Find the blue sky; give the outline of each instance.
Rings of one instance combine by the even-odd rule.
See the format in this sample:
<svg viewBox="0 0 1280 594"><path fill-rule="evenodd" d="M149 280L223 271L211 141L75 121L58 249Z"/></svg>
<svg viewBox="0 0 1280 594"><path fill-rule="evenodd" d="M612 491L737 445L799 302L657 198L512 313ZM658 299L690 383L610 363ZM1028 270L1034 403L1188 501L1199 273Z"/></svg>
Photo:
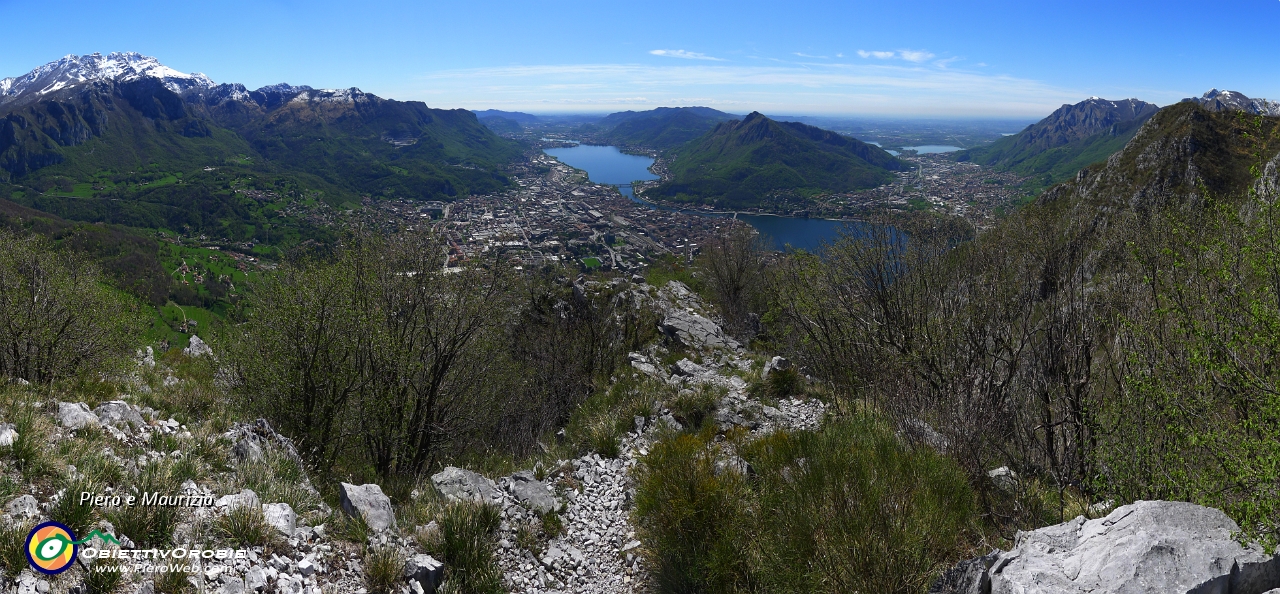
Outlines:
<svg viewBox="0 0 1280 594"><path fill-rule="evenodd" d="M105 2L0 0L0 77L17 76L66 54L139 50L179 70L203 72L218 82L242 82L251 88L279 82L330 88L355 86L388 98L424 101L434 107L491 108L537 112L597 112L671 105L706 105L732 112L940 117L1041 117L1059 105L1095 95L1113 99L1135 97L1164 105L1215 87L1241 91L1250 96L1280 98L1280 0L1228 0L1217 2L1072 1L968 2L947 1L883 2L636 1L452 2L221 0L217 2Z"/></svg>

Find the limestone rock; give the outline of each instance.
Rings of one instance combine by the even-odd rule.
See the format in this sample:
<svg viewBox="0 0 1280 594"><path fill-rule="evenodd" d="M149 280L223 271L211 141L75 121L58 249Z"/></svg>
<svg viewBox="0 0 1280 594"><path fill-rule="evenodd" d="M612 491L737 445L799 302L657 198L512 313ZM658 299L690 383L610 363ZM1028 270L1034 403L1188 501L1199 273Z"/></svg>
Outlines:
<svg viewBox="0 0 1280 594"><path fill-rule="evenodd" d="M779 356L774 356L770 362L766 363L761 375L761 379L765 379L774 371L784 371L792 369L793 367L792 363L786 358Z"/></svg>
<svg viewBox="0 0 1280 594"><path fill-rule="evenodd" d="M85 403L77 403L59 402L58 417L62 426L69 429L78 429L88 426L95 426L99 424L97 416L93 414Z"/></svg>
<svg viewBox="0 0 1280 594"><path fill-rule="evenodd" d="M115 426L121 428L132 428L136 430L143 428L147 424L137 410L124 401L111 401L99 405L93 412L101 424Z"/></svg>
<svg viewBox="0 0 1280 594"><path fill-rule="evenodd" d="M722 329L712 321L698 314L678 309L672 309L659 325L660 331L669 338L677 341L687 347L696 348L724 348L735 349L739 348L738 343L731 338L725 335Z"/></svg>
<svg viewBox="0 0 1280 594"><path fill-rule="evenodd" d="M450 466L431 477L432 483L440 494L450 501L469 501L483 503L495 503L501 501L501 494L494 483L486 477L470 471Z"/></svg>
<svg viewBox="0 0 1280 594"><path fill-rule="evenodd" d="M1012 491L1016 489L1018 484L1018 477L1017 473L1010 469L1006 465L992 470L987 473L997 487L1005 491Z"/></svg>
<svg viewBox="0 0 1280 594"><path fill-rule="evenodd" d="M340 483L341 506L344 512L353 517L360 516L365 522L374 532L381 532L396 526L395 516L390 500L377 484L354 485L346 483Z"/></svg>
<svg viewBox="0 0 1280 594"><path fill-rule="evenodd" d="M521 471L511 476L508 488L514 497L523 504L533 510L543 514L549 513L558 509L559 504L555 497L549 492L546 484L535 479L533 471Z"/></svg>
<svg viewBox="0 0 1280 594"><path fill-rule="evenodd" d="M251 567L245 576L245 586L248 591L259 592L263 591L267 584L267 577L261 566L256 565Z"/></svg>
<svg viewBox="0 0 1280 594"><path fill-rule="evenodd" d="M14 519L27 519L34 518L39 516L39 508L38 501L31 494L26 494L18 497L10 501L5 508L5 512Z"/></svg>
<svg viewBox="0 0 1280 594"><path fill-rule="evenodd" d="M138 349L135 357L139 366L145 367L154 368L156 364L154 356L154 351L152 347L148 346L141 349Z"/></svg>
<svg viewBox="0 0 1280 594"><path fill-rule="evenodd" d="M294 535L296 528L296 514L292 508L286 503L262 504L262 509L266 522L274 527L286 537L290 537Z"/></svg>
<svg viewBox="0 0 1280 594"><path fill-rule="evenodd" d="M1141 501L1116 509L1103 519L1087 520L1080 516L1069 522L1028 532L1018 532L1013 550L998 554L987 570L979 572L989 581L987 586L975 571L987 563L971 561L948 572L940 582L952 575L954 584L934 583L933 594L1018 594L1034 592L1049 594L1141 594L1206 593L1258 594L1280 586L1280 558L1265 553L1260 545L1243 546L1233 538L1240 528L1220 510L1183 502Z"/></svg>
<svg viewBox="0 0 1280 594"><path fill-rule="evenodd" d="M183 349L184 354L191 357L198 357L207 355L212 357L213 351L209 346L196 335L191 335L189 342L189 346Z"/></svg>
<svg viewBox="0 0 1280 594"><path fill-rule="evenodd" d="M19 436L13 424L5 423L0 424L0 447L5 447L12 446Z"/></svg>
<svg viewBox="0 0 1280 594"><path fill-rule="evenodd" d="M242 437L232 448L232 454L239 462L253 462L260 461L263 457L263 451L257 440L246 437Z"/></svg>
<svg viewBox="0 0 1280 594"><path fill-rule="evenodd" d="M241 507L260 507L260 502L258 496L254 491L247 489L243 489L240 493L227 495L220 498L215 502L215 506L219 508L223 508L229 511Z"/></svg>
<svg viewBox="0 0 1280 594"><path fill-rule="evenodd" d="M998 553L994 552L985 556L963 561L945 572L933 583L927 594L959 594L986 593L990 591L990 582L987 573L996 560Z"/></svg>
<svg viewBox="0 0 1280 594"><path fill-rule="evenodd" d="M423 554L417 554L407 560L404 568L403 575L406 580L417 583L425 593L430 594L434 593L443 580L444 574L444 564L429 555Z"/></svg>

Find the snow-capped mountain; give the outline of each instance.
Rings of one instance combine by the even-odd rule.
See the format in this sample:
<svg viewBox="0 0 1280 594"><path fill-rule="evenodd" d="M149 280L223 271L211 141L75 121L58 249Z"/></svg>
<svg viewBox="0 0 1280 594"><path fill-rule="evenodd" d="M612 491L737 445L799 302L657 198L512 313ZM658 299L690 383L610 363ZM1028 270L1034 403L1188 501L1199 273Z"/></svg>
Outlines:
<svg viewBox="0 0 1280 594"><path fill-rule="evenodd" d="M1192 102L1197 103L1212 111L1243 111L1251 114L1269 116L1280 116L1280 102L1272 101L1265 99L1252 99L1239 92L1226 90L1220 91L1215 88L1205 93L1202 97L1184 99L1184 102Z"/></svg>
<svg viewBox="0 0 1280 594"><path fill-rule="evenodd" d="M22 76L0 80L0 106L21 101L34 96L44 96L63 89L87 83L111 81L126 82L143 78L153 78L161 80L167 88L179 94L192 89L207 89L215 86L213 81L201 73L186 74L161 64L156 58L133 52L118 52L105 55L95 53L82 56L69 55L57 61L46 64Z"/></svg>

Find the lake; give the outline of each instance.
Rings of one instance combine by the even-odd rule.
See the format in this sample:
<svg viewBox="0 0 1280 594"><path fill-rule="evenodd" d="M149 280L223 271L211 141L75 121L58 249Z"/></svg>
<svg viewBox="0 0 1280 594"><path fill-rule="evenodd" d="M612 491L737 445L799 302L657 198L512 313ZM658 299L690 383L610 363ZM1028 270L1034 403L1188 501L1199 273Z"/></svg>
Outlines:
<svg viewBox="0 0 1280 594"><path fill-rule="evenodd" d="M585 171L592 182L603 184L614 185L631 200L653 208L718 218L735 218L747 222L772 241L775 248L781 250L788 246L809 251L817 251L822 243L835 240L843 230L852 225L855 230L864 227L866 223L765 215L712 213L670 208L637 198L631 188L631 182L660 179L647 169L654 163L652 158L622 153L614 146L579 145L574 147L545 149L545 153L572 167Z"/></svg>
<svg viewBox="0 0 1280 594"><path fill-rule="evenodd" d="M948 145L921 145L923 146L904 147L905 150L913 150L920 154L924 154L943 153L964 150L960 147Z"/></svg>

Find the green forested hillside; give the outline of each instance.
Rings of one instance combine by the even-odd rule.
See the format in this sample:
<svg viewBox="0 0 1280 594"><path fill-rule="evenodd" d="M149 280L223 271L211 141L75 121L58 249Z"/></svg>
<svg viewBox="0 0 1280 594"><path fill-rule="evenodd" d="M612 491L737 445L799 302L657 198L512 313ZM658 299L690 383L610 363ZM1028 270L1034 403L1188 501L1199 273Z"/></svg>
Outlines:
<svg viewBox="0 0 1280 594"><path fill-rule="evenodd" d="M672 178L646 192L652 196L684 202L712 203L733 207L750 207L762 205L772 196L782 193L804 196L824 192L842 192L873 187L892 182L893 172L907 169L908 165L877 147L828 131L798 123L776 122L754 111L741 121L724 122L700 138L674 151L669 169Z"/></svg>
<svg viewBox="0 0 1280 594"><path fill-rule="evenodd" d="M700 137L720 123L733 119L737 116L704 107L663 108L641 112L618 112L605 117L594 126L608 131L603 134L603 140L615 144L639 146L660 150L672 149Z"/></svg>
<svg viewBox="0 0 1280 594"><path fill-rule="evenodd" d="M307 224L284 218L266 222L288 205L355 203L365 197L449 200L468 193L496 191L508 183L500 168L521 153L519 146L492 133L465 110L434 110L420 103L388 101L355 90L335 92L286 87L287 93L241 95L215 101L199 97L180 97L153 79L73 88L15 108L0 121L0 171L12 200L71 219L115 223L137 227L185 230L238 240L267 236L267 225L278 228L276 240L313 238Z"/></svg>

